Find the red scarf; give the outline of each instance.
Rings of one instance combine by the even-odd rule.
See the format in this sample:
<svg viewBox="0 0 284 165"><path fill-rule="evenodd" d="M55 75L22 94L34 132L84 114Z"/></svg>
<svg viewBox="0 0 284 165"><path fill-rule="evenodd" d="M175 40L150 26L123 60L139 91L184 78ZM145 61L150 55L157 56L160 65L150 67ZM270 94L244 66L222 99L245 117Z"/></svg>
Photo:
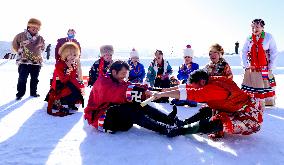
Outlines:
<svg viewBox="0 0 284 165"><path fill-rule="evenodd" d="M105 58L101 57L99 63L99 68L98 66L99 74L97 75L104 75L105 74L104 71L104 59Z"/></svg>
<svg viewBox="0 0 284 165"><path fill-rule="evenodd" d="M257 36L253 34L252 36L252 40L253 44L251 48L250 54L251 60L250 59L251 65L251 66L255 66L257 68L262 68L263 66L267 66L267 61L265 51L263 48L262 43L264 39L264 32L262 32L261 36L257 42L256 37Z"/></svg>

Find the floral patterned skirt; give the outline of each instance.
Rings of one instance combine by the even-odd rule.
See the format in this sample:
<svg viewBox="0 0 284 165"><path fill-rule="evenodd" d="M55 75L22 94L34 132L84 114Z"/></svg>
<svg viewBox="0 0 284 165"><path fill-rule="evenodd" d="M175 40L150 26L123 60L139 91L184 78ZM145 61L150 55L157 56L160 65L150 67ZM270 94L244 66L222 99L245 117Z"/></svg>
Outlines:
<svg viewBox="0 0 284 165"><path fill-rule="evenodd" d="M262 106L258 100L254 98L252 98L249 104L244 105L242 108L237 111L233 113L220 112L216 111L216 113L213 117L213 120L221 120L223 124L223 131L227 133L233 134L237 134L248 135L259 131L262 123L263 121L263 110Z"/></svg>

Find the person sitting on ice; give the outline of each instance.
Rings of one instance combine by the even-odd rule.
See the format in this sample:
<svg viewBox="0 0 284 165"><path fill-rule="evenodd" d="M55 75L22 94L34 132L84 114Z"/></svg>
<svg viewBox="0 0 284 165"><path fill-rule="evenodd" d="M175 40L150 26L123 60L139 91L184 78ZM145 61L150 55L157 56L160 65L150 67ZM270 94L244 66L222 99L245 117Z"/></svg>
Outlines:
<svg viewBox="0 0 284 165"><path fill-rule="evenodd" d="M100 47L100 59L96 60L89 71L89 77L88 86L93 86L93 85L97 79L99 75L105 75L109 69L109 68L112 63L112 56L114 52L113 47L112 45L104 45Z"/></svg>
<svg viewBox="0 0 284 165"><path fill-rule="evenodd" d="M230 66L223 57L224 53L224 50L221 45L217 44L213 44L210 48L209 55L211 62L205 66L204 70L206 70L210 76L225 76L228 78L233 79L233 75Z"/></svg>
<svg viewBox="0 0 284 165"><path fill-rule="evenodd" d="M169 88L170 86L170 75L171 75L173 71L172 68L167 60L165 60L163 56L163 52L160 50L156 50L154 59L150 64L148 68L148 70L146 78L146 83L149 83L151 87L165 88ZM162 98L158 100L156 100L156 102L163 103L169 103L169 98Z"/></svg>
<svg viewBox="0 0 284 165"><path fill-rule="evenodd" d="M209 78L209 76L207 72L203 70L196 70L191 74L189 79L190 85L186 85L184 89L181 85L178 90L168 89L163 92L155 93L154 95L157 99L163 97L171 97L184 100L184 99L193 100L199 102L205 102L209 106L201 108L197 114L185 120L183 125L177 129L173 129L169 134L170 137L181 135L200 133L208 133L212 138L217 137L223 137L224 133L248 135L259 131L263 120L263 108L256 99L252 98L240 89L234 81L225 77L219 76L213 76Z"/></svg>
<svg viewBox="0 0 284 165"><path fill-rule="evenodd" d="M145 70L143 64L142 65L139 61L139 55L137 51L133 48L131 52L130 53L130 59L129 64L130 68L128 80L133 83L143 83L143 79L145 78Z"/></svg>
<svg viewBox="0 0 284 165"><path fill-rule="evenodd" d="M176 116L177 111L175 106L175 108L168 116L157 109L147 105L143 107L140 104L141 101L145 100L147 94L149 96L149 92L147 89L147 85L132 84L129 82L125 81L125 79L129 70L129 67L127 63L123 61L115 61L110 68L110 73L106 75L99 75L99 76L92 89L89 97L88 104L84 111L84 117L88 122L92 126L96 128L100 131L114 133L118 131L127 131L135 124L150 130L166 135L171 128L170 126L179 121Z"/></svg>
<svg viewBox="0 0 284 165"><path fill-rule="evenodd" d="M53 78L51 84L51 88L47 95L46 100L48 102L47 113L51 115L58 116L64 116L70 114L68 110L77 110L79 109L75 106L75 102L83 105L84 101L83 99L84 91L84 84L78 80L77 69L77 64L76 62L80 55L80 49L78 45L74 42L66 42L59 48L59 52L60 58L55 65L55 69L53 74ZM56 109L57 111L53 113L52 109ZM62 105L68 105L68 108L67 108Z"/></svg>
<svg viewBox="0 0 284 165"><path fill-rule="evenodd" d="M191 73L195 70L199 69L199 65L196 63L192 62L192 60L194 53L191 47L191 45L187 45L186 48L185 50L184 48L184 53L183 58L184 56L184 64L182 64L179 68L177 78L183 83L181 84L186 84L188 80L190 73ZM197 106L197 102L188 100L182 100L174 99L170 102L178 106L188 105L192 107L196 107Z"/></svg>

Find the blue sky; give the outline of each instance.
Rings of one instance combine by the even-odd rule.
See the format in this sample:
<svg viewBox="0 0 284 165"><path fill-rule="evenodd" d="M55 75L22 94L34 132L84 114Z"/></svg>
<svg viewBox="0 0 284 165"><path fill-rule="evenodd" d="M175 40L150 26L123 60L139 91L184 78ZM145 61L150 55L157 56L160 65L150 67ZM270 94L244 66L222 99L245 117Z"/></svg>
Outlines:
<svg viewBox="0 0 284 165"><path fill-rule="evenodd" d="M214 43L221 43L227 52L232 52L236 41L240 42L241 48L244 41L251 31L250 22L255 18L263 18L266 23L265 30L273 35L276 41L279 50L284 50L284 35L283 31L284 5L282 1L276 0L265 1L255 0L183 0L146 0L142 1L134 0L85 0L81 1L69 0L52 1L30 0L21 1L19 0L10 0L6 1L0 12L2 22L0 28L0 40L9 41L26 27L27 21L30 17L35 17L41 20L43 25L40 32L45 38L47 43L55 44L57 38L64 37L68 28L75 28L77 32L76 38L79 40L83 47L96 48L103 44L113 44L115 48L128 50L134 47L137 49L161 49L166 51L172 49L179 51L183 49L186 44L191 44L195 51L195 55L207 53L209 47Z"/></svg>

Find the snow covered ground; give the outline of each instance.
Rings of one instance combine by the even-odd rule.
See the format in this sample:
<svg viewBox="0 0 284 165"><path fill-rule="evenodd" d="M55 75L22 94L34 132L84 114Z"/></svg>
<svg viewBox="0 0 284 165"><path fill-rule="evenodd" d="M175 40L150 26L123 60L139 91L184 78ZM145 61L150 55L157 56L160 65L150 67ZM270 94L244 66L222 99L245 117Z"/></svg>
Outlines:
<svg viewBox="0 0 284 165"><path fill-rule="evenodd" d="M171 139L140 127L134 126L130 131L113 134L100 133L86 123L83 118L83 110L81 107L78 113L63 118L50 116L46 114L47 103L43 101L49 89L49 83L54 67L54 61L45 61L45 64L40 73L38 89L38 93L41 94L41 98L35 98L29 97L29 79L28 79L26 95L21 101L15 101L16 88L18 75L17 71L17 67L14 60L0 60L0 73L1 77L0 86L0 165L17 164L25 165L40 164L88 164L92 165L107 164L179 164L284 164L284 103L282 98L284 98L284 92L280 89L284 89L284 53L280 53L278 61L278 67L275 71L277 84L277 102L275 107L266 108L264 116L264 122L261 131L250 136L228 135L222 140L215 142L210 140L204 135L193 135L176 137ZM240 84L242 80L242 69L239 65L240 61L238 56L226 56L233 69L235 81ZM178 115L182 120L196 112L198 108L178 107ZM82 62L84 75L87 75L89 68L95 59L83 59ZM163 111L170 112L173 107L168 104L162 104L150 103ZM178 66L182 63L182 59L169 59L170 63L173 67L176 73ZM208 62L208 58L202 57L194 59L203 66ZM149 59L141 59L146 68L149 66ZM90 88L86 88L86 101L87 101Z"/></svg>

